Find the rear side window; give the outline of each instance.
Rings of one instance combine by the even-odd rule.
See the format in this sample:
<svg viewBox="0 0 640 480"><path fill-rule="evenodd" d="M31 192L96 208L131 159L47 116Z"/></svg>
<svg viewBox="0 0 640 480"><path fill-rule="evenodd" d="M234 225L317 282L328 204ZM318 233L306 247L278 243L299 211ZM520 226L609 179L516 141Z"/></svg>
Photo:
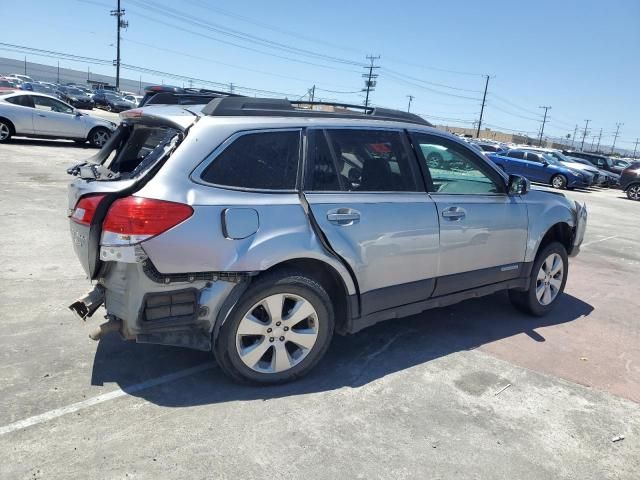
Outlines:
<svg viewBox="0 0 640 480"><path fill-rule="evenodd" d="M323 145L324 141L320 139L315 149L311 151L312 168L309 174L311 182L308 188L315 191L330 190L371 192L417 191L415 176L411 167L408 146L400 132L379 130L337 129L328 129L326 133L329 145L328 151ZM321 138L319 132L316 138Z"/></svg>
<svg viewBox="0 0 640 480"><path fill-rule="evenodd" d="M6 101L11 103L17 105L28 107L33 107L33 104L29 95L20 95L18 96L17 96L6 98Z"/></svg>
<svg viewBox="0 0 640 480"><path fill-rule="evenodd" d="M271 132L248 133L239 137L217 156L203 172L200 178L205 182L223 186L268 190L295 190L299 159L300 139L300 131L275 131Z"/></svg>
<svg viewBox="0 0 640 480"><path fill-rule="evenodd" d="M511 151L511 150L506 153L506 155L507 157L520 159L524 159L524 152L520 151Z"/></svg>

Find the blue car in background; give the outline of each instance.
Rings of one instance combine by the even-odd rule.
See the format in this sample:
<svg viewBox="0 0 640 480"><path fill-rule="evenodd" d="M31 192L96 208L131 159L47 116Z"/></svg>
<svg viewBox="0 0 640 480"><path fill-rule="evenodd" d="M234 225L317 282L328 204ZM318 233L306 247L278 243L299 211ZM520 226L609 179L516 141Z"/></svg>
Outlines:
<svg viewBox="0 0 640 480"><path fill-rule="evenodd" d="M560 162L551 156L543 153L523 150L519 149L510 149L505 152L497 154L493 154L486 152L491 160L508 174L521 175L533 182L547 184L559 189L569 189L579 187L586 187L590 186L589 180L585 174L566 167Z"/></svg>

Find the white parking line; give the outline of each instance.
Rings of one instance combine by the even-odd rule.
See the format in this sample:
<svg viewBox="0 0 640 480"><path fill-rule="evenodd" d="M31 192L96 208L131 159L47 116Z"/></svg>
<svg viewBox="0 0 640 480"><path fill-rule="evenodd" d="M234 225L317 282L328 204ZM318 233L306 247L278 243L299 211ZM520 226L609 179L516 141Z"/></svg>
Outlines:
<svg viewBox="0 0 640 480"><path fill-rule="evenodd" d="M590 245L612 239L620 237L618 235L614 235L612 236L607 237L597 240L592 241L590 242L584 243L580 246L583 248Z"/></svg>
<svg viewBox="0 0 640 480"><path fill-rule="evenodd" d="M85 409L95 405L127 395L189 376L212 368L216 365L214 361L199 365L136 384L126 387L126 390L119 389L59 408L15 422L0 428L0 436L54 419L70 413Z"/></svg>

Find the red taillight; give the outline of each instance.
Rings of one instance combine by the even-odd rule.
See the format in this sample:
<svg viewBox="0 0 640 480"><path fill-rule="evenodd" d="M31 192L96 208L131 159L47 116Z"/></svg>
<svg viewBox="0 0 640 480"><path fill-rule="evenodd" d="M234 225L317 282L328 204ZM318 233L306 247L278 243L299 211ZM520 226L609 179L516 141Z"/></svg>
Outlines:
<svg viewBox="0 0 640 480"><path fill-rule="evenodd" d="M90 225L96 210L99 204L105 196L104 194L98 194L94 195L88 195L83 197L78 201L70 218L75 222L84 225Z"/></svg>
<svg viewBox="0 0 640 480"><path fill-rule="evenodd" d="M193 213L193 209L189 205L153 199L131 196L114 201L111 206L103 223L103 235L108 232L115 234L122 240L129 240L133 237L137 237L139 241L159 234L171 228L189 218Z"/></svg>

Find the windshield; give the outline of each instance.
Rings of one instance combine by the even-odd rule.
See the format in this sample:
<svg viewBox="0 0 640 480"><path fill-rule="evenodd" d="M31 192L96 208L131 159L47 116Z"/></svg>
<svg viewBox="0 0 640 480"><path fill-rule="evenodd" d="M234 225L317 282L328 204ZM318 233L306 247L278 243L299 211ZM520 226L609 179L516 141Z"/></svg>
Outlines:
<svg viewBox="0 0 640 480"><path fill-rule="evenodd" d="M542 156L546 162L547 161L550 164L557 165L560 163L552 154L548 153L542 153Z"/></svg>
<svg viewBox="0 0 640 480"><path fill-rule="evenodd" d="M68 88L66 91L67 93L77 95L84 95L84 93L82 90L75 88Z"/></svg>

